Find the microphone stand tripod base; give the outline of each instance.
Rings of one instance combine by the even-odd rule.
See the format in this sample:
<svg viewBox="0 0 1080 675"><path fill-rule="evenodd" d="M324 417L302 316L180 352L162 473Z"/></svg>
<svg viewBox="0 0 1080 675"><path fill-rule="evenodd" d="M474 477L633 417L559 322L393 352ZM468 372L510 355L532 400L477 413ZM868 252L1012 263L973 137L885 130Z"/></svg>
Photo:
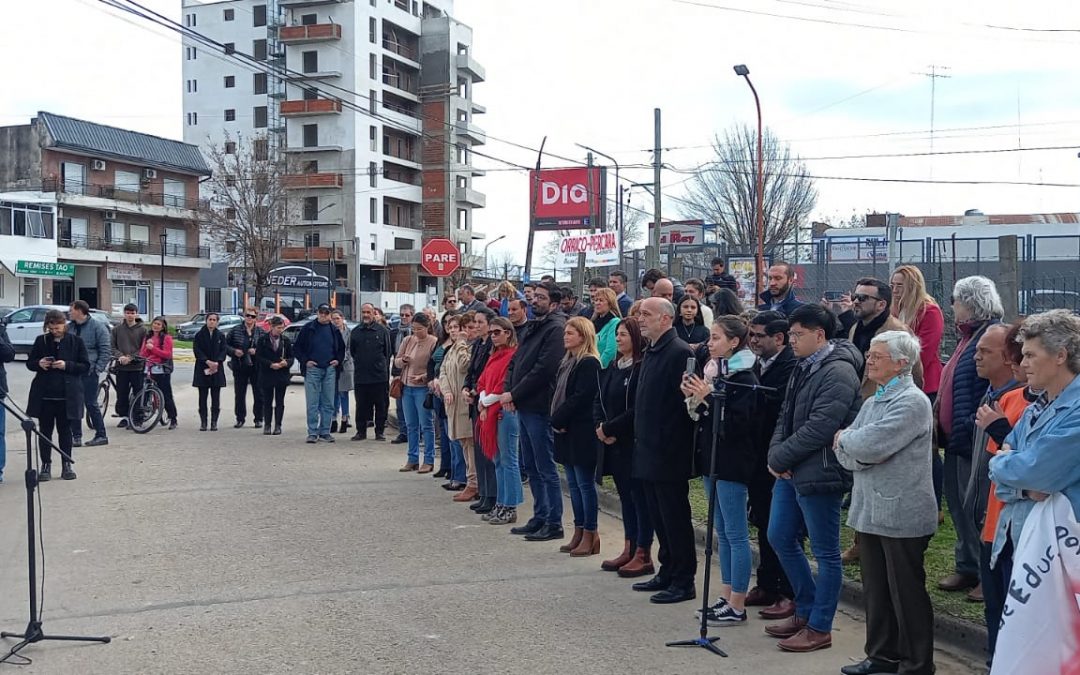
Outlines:
<svg viewBox="0 0 1080 675"><path fill-rule="evenodd" d="M666 647L702 647L721 657L726 657L729 655L721 649L715 643L721 638L713 637L703 636L699 638L690 640L667 642Z"/></svg>

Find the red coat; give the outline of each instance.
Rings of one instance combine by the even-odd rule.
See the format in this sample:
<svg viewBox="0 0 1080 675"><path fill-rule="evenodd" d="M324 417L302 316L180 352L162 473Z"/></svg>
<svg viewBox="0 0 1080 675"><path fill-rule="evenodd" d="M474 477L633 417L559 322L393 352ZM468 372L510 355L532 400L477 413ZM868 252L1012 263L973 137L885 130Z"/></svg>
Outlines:
<svg viewBox="0 0 1080 675"><path fill-rule="evenodd" d="M926 303L923 309L911 323L910 328L920 341L921 349L921 361L923 369L923 382L922 389L927 395L936 393L939 389L943 366L940 357L940 346L944 330L944 321L942 311L936 304Z"/></svg>

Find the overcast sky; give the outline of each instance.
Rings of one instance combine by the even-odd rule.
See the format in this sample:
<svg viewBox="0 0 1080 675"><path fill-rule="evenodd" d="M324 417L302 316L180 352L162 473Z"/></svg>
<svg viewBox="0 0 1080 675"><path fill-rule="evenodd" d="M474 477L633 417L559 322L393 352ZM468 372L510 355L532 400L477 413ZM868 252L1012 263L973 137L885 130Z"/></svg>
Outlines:
<svg viewBox="0 0 1080 675"><path fill-rule="evenodd" d="M972 207L995 213L1078 211L1080 187L931 184L834 180L843 178L1080 183L1080 4L1074 1L822 0L703 0L694 4L672 0L455 0L455 18L474 27L474 55L486 67L487 81L474 89L474 98L489 110L475 120L490 136L482 152L519 164L534 165L535 153L500 141L536 148L546 134L548 152L584 162L578 142L598 148L628 166L651 163L652 108L663 109L663 161L677 170L709 161L712 136L733 124L755 122L752 94L731 67L746 62L762 100L765 121L819 176L817 218L845 219L854 212L897 211L907 215L956 214ZM181 50L177 36L119 16L94 0L37 0L12 4L0 29L0 53L5 64L5 96L0 99L0 124L24 123L41 109L176 138L181 138ZM490 248L492 254L510 253L523 263L528 213L528 182L523 171L491 171L475 185L486 194L488 207L475 215L475 230L508 237ZM1058 150L908 158L814 159L825 157L926 152L930 149L930 65L947 66L948 79L937 79L935 152L1067 146ZM663 172L664 218L680 218L685 175L669 169ZM180 19L180 0L142 0L144 5ZM626 179L652 181L651 169L624 169ZM479 166L499 170L506 165L478 157ZM633 203L652 211L647 196L639 191ZM545 167L567 164L547 156Z"/></svg>

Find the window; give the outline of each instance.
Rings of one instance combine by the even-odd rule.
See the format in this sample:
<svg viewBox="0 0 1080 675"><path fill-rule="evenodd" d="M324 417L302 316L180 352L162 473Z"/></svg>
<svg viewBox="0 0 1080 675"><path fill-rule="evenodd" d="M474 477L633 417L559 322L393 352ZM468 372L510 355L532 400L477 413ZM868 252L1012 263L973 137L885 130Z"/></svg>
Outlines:
<svg viewBox="0 0 1080 675"><path fill-rule="evenodd" d="M260 94L266 94L268 87L268 77L266 73L255 73L253 77L253 94L259 95Z"/></svg>
<svg viewBox="0 0 1080 675"><path fill-rule="evenodd" d="M457 176L456 183L458 188L468 188L468 179L463 176Z"/></svg>
<svg viewBox="0 0 1080 675"><path fill-rule="evenodd" d="M305 14L301 16L300 25L317 25L317 14Z"/></svg>
<svg viewBox="0 0 1080 675"><path fill-rule="evenodd" d="M303 127L303 147L316 147L319 145L318 126L317 124L305 124Z"/></svg>
<svg viewBox="0 0 1080 675"><path fill-rule="evenodd" d="M132 193L139 193L141 185L141 175L137 172L116 170L114 174L114 185L116 190Z"/></svg>
<svg viewBox="0 0 1080 675"><path fill-rule="evenodd" d="M378 221L376 216L378 209L378 202L377 198L373 197L369 199L369 210L370 222L374 224Z"/></svg>
<svg viewBox="0 0 1080 675"><path fill-rule="evenodd" d="M149 229L147 225L129 224L129 239L133 241L148 243L149 241Z"/></svg>
<svg viewBox="0 0 1080 675"><path fill-rule="evenodd" d="M267 106L257 106L253 108L254 128L267 128Z"/></svg>
<svg viewBox="0 0 1080 675"><path fill-rule="evenodd" d="M319 197L305 197L303 203L303 219L306 220L312 221L317 219L319 214Z"/></svg>
<svg viewBox="0 0 1080 675"><path fill-rule="evenodd" d="M124 223L109 221L105 221L104 226L105 240L110 243L120 244L126 240L126 227Z"/></svg>
<svg viewBox="0 0 1080 675"><path fill-rule="evenodd" d="M370 151L377 151L377 143L378 127L373 125L369 127Z"/></svg>
<svg viewBox="0 0 1080 675"><path fill-rule="evenodd" d="M269 144L268 140L264 138L260 138L253 141L252 149L254 157L257 161L267 161L269 158Z"/></svg>
<svg viewBox="0 0 1080 675"><path fill-rule="evenodd" d="M459 242L458 246L460 252L463 256L468 254L468 244L465 242Z"/></svg>
<svg viewBox="0 0 1080 675"><path fill-rule="evenodd" d="M224 118L226 122L230 122L235 121L235 109L225 109L224 114Z"/></svg>
<svg viewBox="0 0 1080 675"><path fill-rule="evenodd" d="M235 88L235 76L224 76L224 88Z"/></svg>
<svg viewBox="0 0 1080 675"><path fill-rule="evenodd" d="M233 21L235 17L234 9L223 9L223 20L227 22L229 21Z"/></svg>
<svg viewBox="0 0 1080 675"><path fill-rule="evenodd" d="M186 49L186 60L196 60L197 56L197 49L189 45Z"/></svg>
<svg viewBox="0 0 1080 675"><path fill-rule="evenodd" d="M193 13L185 15L185 26L190 27L194 27L197 25L196 20L196 14Z"/></svg>
<svg viewBox="0 0 1080 675"><path fill-rule="evenodd" d="M460 55L468 55L469 51L468 45L461 43L457 43L457 53Z"/></svg>
<svg viewBox="0 0 1080 675"><path fill-rule="evenodd" d="M377 42L377 20L373 17L369 17L369 38L371 43L374 44ZM374 6L374 0L373 1Z"/></svg>
<svg viewBox="0 0 1080 675"><path fill-rule="evenodd" d="M189 126L193 126L197 125L197 113L193 112L186 113L187 125Z"/></svg>
<svg viewBox="0 0 1080 675"><path fill-rule="evenodd" d="M373 52L369 59L369 75L372 80L377 79L378 75L377 57Z"/></svg>
<svg viewBox="0 0 1080 675"><path fill-rule="evenodd" d="M303 89L303 100L318 100L318 90L314 88L308 87Z"/></svg>
<svg viewBox="0 0 1080 675"><path fill-rule="evenodd" d="M304 234L304 244L305 248L314 248L320 246L320 232L310 232Z"/></svg>
<svg viewBox="0 0 1080 675"><path fill-rule="evenodd" d="M371 187L377 187L378 165L374 162L369 162L369 181Z"/></svg>
<svg viewBox="0 0 1080 675"><path fill-rule="evenodd" d="M235 54L235 43L224 43L223 48L224 46L224 52L226 55Z"/></svg>
<svg viewBox="0 0 1080 675"><path fill-rule="evenodd" d="M457 209L457 229L463 231L468 229L468 210L464 209Z"/></svg>
<svg viewBox="0 0 1080 675"><path fill-rule="evenodd" d="M313 73L318 72L318 51L306 51L302 53L302 72L307 73Z"/></svg>
<svg viewBox="0 0 1080 675"><path fill-rule="evenodd" d="M457 120L463 122L468 122L468 116L467 112L463 110L459 110L457 114Z"/></svg>
<svg viewBox="0 0 1080 675"><path fill-rule="evenodd" d="M463 146L459 145L457 148L457 164L468 164L469 160L467 148Z"/></svg>
<svg viewBox="0 0 1080 675"><path fill-rule="evenodd" d="M252 7L253 19L253 26L258 27L267 25L267 9L266 5L256 5Z"/></svg>
<svg viewBox="0 0 1080 675"><path fill-rule="evenodd" d="M377 114L377 96L376 91L372 89L373 90L369 90L369 112L373 114Z"/></svg>
<svg viewBox="0 0 1080 675"><path fill-rule="evenodd" d="M53 212L50 206L44 205L0 202L0 234L9 235L25 236L35 238L52 238L53 232ZM82 219L84 225L80 231L85 242L85 219Z"/></svg>
<svg viewBox="0 0 1080 675"><path fill-rule="evenodd" d="M462 79L458 81L458 95L463 98L469 98L469 89L467 80Z"/></svg>
<svg viewBox="0 0 1080 675"><path fill-rule="evenodd" d="M224 150L226 155L235 155L237 146L235 141L227 141L224 145Z"/></svg>
<svg viewBox="0 0 1080 675"><path fill-rule="evenodd" d="M253 58L258 61L265 61L267 58L267 43L266 39L253 40L252 54Z"/></svg>
<svg viewBox="0 0 1080 675"><path fill-rule="evenodd" d="M186 89L187 93L197 93L197 80L190 79L186 81Z"/></svg>
<svg viewBox="0 0 1080 675"><path fill-rule="evenodd" d="M301 163L301 172L305 174L314 174L319 172L319 166L317 160L309 160Z"/></svg>

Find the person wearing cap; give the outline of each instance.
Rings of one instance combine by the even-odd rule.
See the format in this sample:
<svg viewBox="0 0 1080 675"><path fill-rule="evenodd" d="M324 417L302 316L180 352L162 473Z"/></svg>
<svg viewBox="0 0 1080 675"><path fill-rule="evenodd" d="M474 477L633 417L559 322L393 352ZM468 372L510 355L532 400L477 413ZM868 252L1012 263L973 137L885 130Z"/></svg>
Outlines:
<svg viewBox="0 0 1080 675"><path fill-rule="evenodd" d="M334 410L334 405L337 388L337 367L344 359L345 344L341 332L331 324L331 307L324 302L318 306L315 320L304 325L299 334L294 349L294 355L301 365L301 371L304 377L307 412L307 443L334 442L334 438L330 433L330 425Z"/></svg>

